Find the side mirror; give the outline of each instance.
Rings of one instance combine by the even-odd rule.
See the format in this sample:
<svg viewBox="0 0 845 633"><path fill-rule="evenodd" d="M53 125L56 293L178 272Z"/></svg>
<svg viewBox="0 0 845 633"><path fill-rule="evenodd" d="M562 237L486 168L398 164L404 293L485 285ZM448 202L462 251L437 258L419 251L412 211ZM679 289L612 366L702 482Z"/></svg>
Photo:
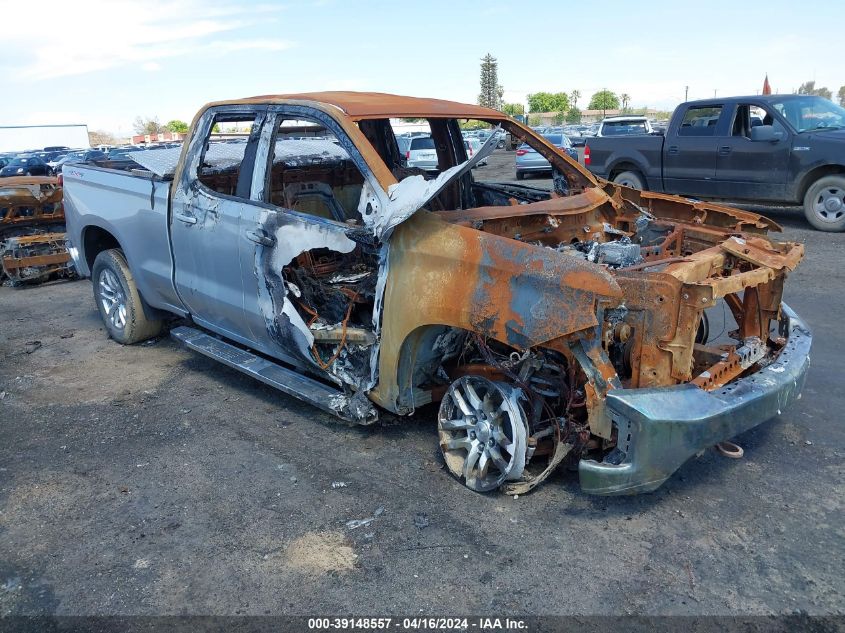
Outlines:
<svg viewBox="0 0 845 633"><path fill-rule="evenodd" d="M775 133L773 125L760 125L751 128L751 141L756 142L776 142L780 140L783 134L779 133Z"/></svg>

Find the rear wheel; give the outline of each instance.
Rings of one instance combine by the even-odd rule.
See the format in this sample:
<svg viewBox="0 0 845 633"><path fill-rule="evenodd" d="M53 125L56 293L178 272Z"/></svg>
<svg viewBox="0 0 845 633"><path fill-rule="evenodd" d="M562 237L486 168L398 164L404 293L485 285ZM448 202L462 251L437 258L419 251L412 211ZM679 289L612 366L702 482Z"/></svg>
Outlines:
<svg viewBox="0 0 845 633"><path fill-rule="evenodd" d="M524 180L525 176L525 173L521 171L516 171L516 179L519 180Z"/></svg>
<svg viewBox="0 0 845 633"><path fill-rule="evenodd" d="M823 177L810 186L804 198L804 212L809 223L818 230L834 232L845 231L845 176L832 175Z"/></svg>
<svg viewBox="0 0 845 633"><path fill-rule="evenodd" d="M94 296L101 317L110 337L121 344L133 344L152 338L161 332L162 320L148 319L144 313L142 303L134 279L123 254L119 249L110 249L97 254L92 270L92 276Z"/></svg>
<svg viewBox="0 0 845 633"><path fill-rule="evenodd" d="M640 190L645 190L645 185L641 176L641 175L633 171L625 171L618 174L613 178L613 182L620 185Z"/></svg>

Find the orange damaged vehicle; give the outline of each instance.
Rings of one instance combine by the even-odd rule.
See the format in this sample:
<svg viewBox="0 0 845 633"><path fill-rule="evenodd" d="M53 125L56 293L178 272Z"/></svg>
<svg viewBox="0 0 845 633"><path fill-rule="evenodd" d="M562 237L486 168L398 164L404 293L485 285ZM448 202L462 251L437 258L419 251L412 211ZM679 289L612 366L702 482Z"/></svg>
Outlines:
<svg viewBox="0 0 845 633"><path fill-rule="evenodd" d="M803 257L803 245L771 239L780 227L758 214L629 188L597 178L541 136L502 113L474 105L374 93L328 92L263 96L209 104L198 113L182 149L133 152L134 169L124 171L82 164L63 171L70 252L80 273L92 277L95 300L111 337L127 345L155 335L175 316L186 319L170 333L186 345L349 422L368 424L383 410L405 416L426 405L436 405L436 434L449 472L474 491L527 492L564 462L578 469L582 490L595 494L629 494L654 490L694 454L778 415L799 396L808 367L811 333L782 299L784 283ZM552 189L486 180L476 167L492 153L500 129L541 154L551 166ZM408 166L390 121L404 118L426 120L436 155L434 172ZM460 129L469 120L497 130L470 158ZM724 312L727 332L715 333L709 315ZM247 130L233 143L231 129Z"/></svg>

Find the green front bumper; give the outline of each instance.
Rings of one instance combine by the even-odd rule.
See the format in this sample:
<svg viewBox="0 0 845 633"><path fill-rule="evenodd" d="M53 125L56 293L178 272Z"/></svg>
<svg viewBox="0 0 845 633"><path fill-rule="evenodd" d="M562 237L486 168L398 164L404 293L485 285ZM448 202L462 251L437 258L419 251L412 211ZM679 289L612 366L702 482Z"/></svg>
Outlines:
<svg viewBox="0 0 845 633"><path fill-rule="evenodd" d="M585 492L598 495L636 494L655 490L691 457L703 449L735 436L779 414L799 397L809 367L812 336L808 328L787 305L783 303L780 331L788 340L775 361L755 373L739 379L719 389L708 392L689 384L660 388L611 390L607 396L607 406L618 432L617 449L600 462L583 458L579 464L580 484Z"/></svg>

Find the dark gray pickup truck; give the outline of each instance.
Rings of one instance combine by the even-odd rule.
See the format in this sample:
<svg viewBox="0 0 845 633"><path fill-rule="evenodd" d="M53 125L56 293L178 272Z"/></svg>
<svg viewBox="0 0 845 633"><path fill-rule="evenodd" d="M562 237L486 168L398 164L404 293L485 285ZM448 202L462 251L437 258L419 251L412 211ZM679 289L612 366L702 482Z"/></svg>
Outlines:
<svg viewBox="0 0 845 633"><path fill-rule="evenodd" d="M585 153L585 165L595 174L619 184L639 189L696 197L796 204L803 204L806 217L816 229L828 231L845 231L845 109L821 97L806 95L768 95L707 100L684 103L676 108L665 134L589 139Z"/></svg>

